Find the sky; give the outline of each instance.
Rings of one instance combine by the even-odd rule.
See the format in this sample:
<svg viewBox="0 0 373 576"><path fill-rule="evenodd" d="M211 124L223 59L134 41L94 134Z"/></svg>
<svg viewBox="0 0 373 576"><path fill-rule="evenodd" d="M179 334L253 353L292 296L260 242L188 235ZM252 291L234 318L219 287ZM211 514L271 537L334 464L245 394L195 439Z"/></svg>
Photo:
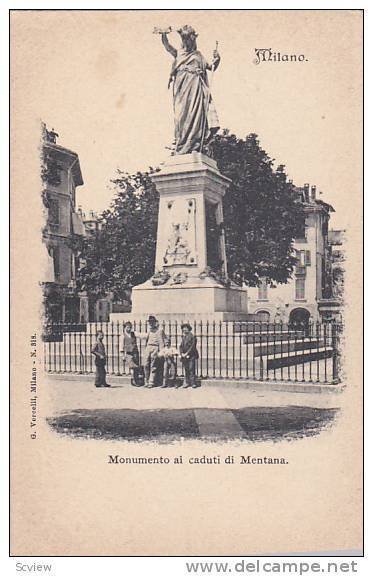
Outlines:
<svg viewBox="0 0 373 576"><path fill-rule="evenodd" d="M338 228L354 227L361 197L361 15L356 11L204 11L65 11L34 13L26 19L20 12L13 15L13 60L17 65L13 79L15 104L20 114L40 118L59 133L58 144L78 152L84 183L77 191L77 202L85 210L101 211L109 206L113 196L110 181L118 168L130 172L158 165L166 160L173 133L172 95L167 85L172 58L163 48L159 36L152 33L154 26L177 28L189 22L198 32L198 47L209 61L218 40L221 63L212 80L212 92L221 125L242 138L253 132L258 134L261 145L277 164L285 164L287 173L296 185L314 184L323 192L321 198L335 207L331 226ZM254 65L255 48L270 48L275 52L305 55L305 62L264 62ZM168 38L177 48L181 43L175 31Z"/></svg>

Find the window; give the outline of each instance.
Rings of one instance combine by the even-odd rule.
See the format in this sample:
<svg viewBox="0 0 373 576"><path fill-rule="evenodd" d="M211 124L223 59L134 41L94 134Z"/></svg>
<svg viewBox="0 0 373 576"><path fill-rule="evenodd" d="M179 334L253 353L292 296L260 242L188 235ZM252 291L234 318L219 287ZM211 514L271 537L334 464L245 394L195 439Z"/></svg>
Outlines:
<svg viewBox="0 0 373 576"><path fill-rule="evenodd" d="M304 217L301 223L300 223L298 231L296 235L296 237L297 239L305 241L307 237L306 235L306 231L307 227L306 220Z"/></svg>
<svg viewBox="0 0 373 576"><path fill-rule="evenodd" d="M297 255L298 263L297 262L295 273L298 275L305 275L306 273L306 266L310 266L311 264L311 254L310 250L299 250L301 251L297 251Z"/></svg>
<svg viewBox="0 0 373 576"><path fill-rule="evenodd" d="M60 224L59 223L59 203L57 199L50 199L49 202L48 220L49 224L56 225Z"/></svg>
<svg viewBox="0 0 373 576"><path fill-rule="evenodd" d="M266 279L261 279L260 283L258 287L258 300L267 300L268 298L268 285Z"/></svg>
<svg viewBox="0 0 373 576"><path fill-rule="evenodd" d="M310 250L301 250L297 252L298 266L302 266L302 267L311 265L311 254Z"/></svg>
<svg viewBox="0 0 373 576"><path fill-rule="evenodd" d="M60 260L59 247L57 246L52 249L53 260L54 266L54 271L55 279L58 280L60 275Z"/></svg>
<svg viewBox="0 0 373 576"><path fill-rule="evenodd" d="M73 253L72 252L70 256L71 274L71 279L75 279L75 257Z"/></svg>
<svg viewBox="0 0 373 576"><path fill-rule="evenodd" d="M258 322L269 323L270 318L270 314L268 311L262 310L260 310L255 313L256 318Z"/></svg>
<svg viewBox="0 0 373 576"><path fill-rule="evenodd" d="M300 277L302 278L296 278L295 283L295 300L304 300L305 298L305 278Z"/></svg>

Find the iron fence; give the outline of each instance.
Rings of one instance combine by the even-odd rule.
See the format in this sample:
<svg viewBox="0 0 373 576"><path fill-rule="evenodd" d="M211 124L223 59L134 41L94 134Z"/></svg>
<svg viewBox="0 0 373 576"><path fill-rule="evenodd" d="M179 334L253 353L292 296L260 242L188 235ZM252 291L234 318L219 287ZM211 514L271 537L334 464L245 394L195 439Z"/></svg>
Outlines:
<svg viewBox="0 0 373 576"><path fill-rule="evenodd" d="M219 322L200 321L191 323L197 342L199 357L197 364L197 376L202 379L251 379L255 380L327 383L336 383L340 381L340 345L342 325L337 323L312 323L305 325L288 324L280 322L270 323L252 321L242 322L235 321ZM125 363L121 342L124 326L123 322L98 323L84 324L54 324L46 327L44 337L44 369L51 373L66 373L87 374L95 372L94 358L91 351L96 341L96 335L99 330L103 332L107 358L107 373L120 376L129 373ZM166 335L170 338L172 347L179 347L182 335L181 328L182 322L171 321L160 323ZM144 358L145 338L148 328L147 322L133 321L133 329L137 337L140 359ZM178 377L183 375L182 362L177 358Z"/></svg>

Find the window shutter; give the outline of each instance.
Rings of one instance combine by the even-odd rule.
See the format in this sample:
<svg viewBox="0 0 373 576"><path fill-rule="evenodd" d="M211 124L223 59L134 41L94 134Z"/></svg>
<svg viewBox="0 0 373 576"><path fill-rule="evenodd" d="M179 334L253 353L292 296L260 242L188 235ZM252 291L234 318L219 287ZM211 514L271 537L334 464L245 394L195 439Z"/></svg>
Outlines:
<svg viewBox="0 0 373 576"><path fill-rule="evenodd" d="M306 250L305 253L305 266L311 266L311 254L310 250Z"/></svg>

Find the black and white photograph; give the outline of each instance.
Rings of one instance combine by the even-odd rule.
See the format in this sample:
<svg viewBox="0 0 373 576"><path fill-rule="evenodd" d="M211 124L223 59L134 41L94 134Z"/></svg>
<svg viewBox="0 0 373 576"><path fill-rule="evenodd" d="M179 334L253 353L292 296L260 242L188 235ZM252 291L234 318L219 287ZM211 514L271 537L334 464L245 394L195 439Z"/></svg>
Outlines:
<svg viewBox="0 0 373 576"><path fill-rule="evenodd" d="M337 555L362 555L361 447L362 370L361 361L362 299L362 10L63 10L12 10L10 16L11 74L11 207L13 251L13 424L13 554L24 555L117 555L280 554L333 552ZM36 504L40 499L48 504L43 513ZM31 519L39 519L30 536ZM274 514L260 514L264 506Z"/></svg>

